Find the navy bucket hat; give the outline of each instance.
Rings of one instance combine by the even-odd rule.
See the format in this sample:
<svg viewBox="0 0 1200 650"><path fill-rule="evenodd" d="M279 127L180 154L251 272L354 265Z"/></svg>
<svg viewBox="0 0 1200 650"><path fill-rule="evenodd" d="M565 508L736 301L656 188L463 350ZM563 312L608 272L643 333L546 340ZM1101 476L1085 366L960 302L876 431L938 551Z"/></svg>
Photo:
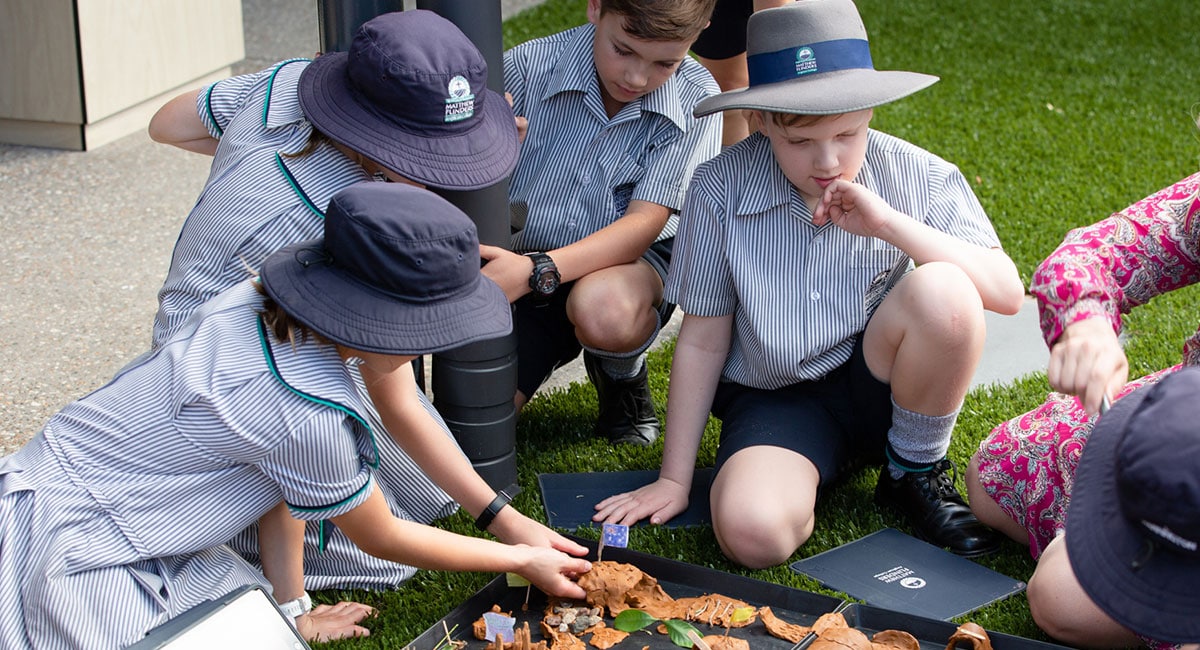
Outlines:
<svg viewBox="0 0 1200 650"><path fill-rule="evenodd" d="M487 88L488 72L486 61L471 41L451 22L427 9L385 13L366 22L357 31L347 51L326 53L313 60L302 73L299 82L299 102L304 115L321 133L407 178L434 188L470 191L495 184L510 174L516 163L518 142L514 114L503 96Z"/></svg>
<svg viewBox="0 0 1200 650"><path fill-rule="evenodd" d="M324 224L324 237L291 245L269 256L259 272L264 291L295 319L332 341L357 350L387 354L416 355L443 351L481 340L505 336L511 329L511 308L500 287L481 274L479 246L475 226L463 212L432 192L404 184L366 181L340 190L330 201Z"/></svg>
<svg viewBox="0 0 1200 650"><path fill-rule="evenodd" d="M1200 423L1200 368L1184 368L1117 401L1097 422L1080 457L1066 523L1067 554L1075 577L1093 602L1118 623L1143 636L1176 643L1200 642Z"/></svg>

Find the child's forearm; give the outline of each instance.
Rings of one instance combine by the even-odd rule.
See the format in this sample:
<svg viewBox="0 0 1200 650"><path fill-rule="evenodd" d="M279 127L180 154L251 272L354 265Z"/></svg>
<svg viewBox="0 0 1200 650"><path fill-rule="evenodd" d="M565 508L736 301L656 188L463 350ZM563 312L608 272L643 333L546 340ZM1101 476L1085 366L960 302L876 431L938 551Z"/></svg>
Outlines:
<svg viewBox="0 0 1200 650"><path fill-rule="evenodd" d="M691 482L699 447L708 419L711 406L729 348L732 329L732 316L712 317L700 317L685 315L677 341L672 363L672 380L669 386L667 410L667 431L664 437L663 465L659 476L686 486Z"/></svg>
<svg viewBox="0 0 1200 650"><path fill-rule="evenodd" d="M955 264L969 276L979 293L985 309L1002 314L1011 315L1019 311L1025 292L1017 270L1011 259L999 248L988 249L959 239L949 234L928 226L897 212L898 217L889 221L890 226L884 239L906 253L917 265L939 261Z"/></svg>
<svg viewBox="0 0 1200 650"><path fill-rule="evenodd" d="M272 585L274 598L281 603L299 598L304 592L303 573L303 552L305 525L303 521L296 520L291 515L285 503L281 502L260 518L258 534L259 553L263 574Z"/></svg>
<svg viewBox="0 0 1200 650"><path fill-rule="evenodd" d="M664 206L643 201L632 201L624 216L606 227L569 245L549 252L556 264L564 282L578 279L598 270L632 262L640 258L661 233L670 215L669 209Z"/></svg>

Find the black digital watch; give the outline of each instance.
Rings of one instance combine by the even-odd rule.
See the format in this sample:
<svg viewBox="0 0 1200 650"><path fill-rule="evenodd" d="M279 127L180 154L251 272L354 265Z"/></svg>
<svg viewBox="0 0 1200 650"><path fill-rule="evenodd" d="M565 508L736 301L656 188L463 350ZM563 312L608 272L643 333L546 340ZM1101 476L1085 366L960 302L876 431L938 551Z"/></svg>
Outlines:
<svg viewBox="0 0 1200 650"><path fill-rule="evenodd" d="M534 252L525 254L532 259L534 265L529 280L529 287L535 295L545 298L550 296L556 291L560 284L561 276L552 258L544 252Z"/></svg>

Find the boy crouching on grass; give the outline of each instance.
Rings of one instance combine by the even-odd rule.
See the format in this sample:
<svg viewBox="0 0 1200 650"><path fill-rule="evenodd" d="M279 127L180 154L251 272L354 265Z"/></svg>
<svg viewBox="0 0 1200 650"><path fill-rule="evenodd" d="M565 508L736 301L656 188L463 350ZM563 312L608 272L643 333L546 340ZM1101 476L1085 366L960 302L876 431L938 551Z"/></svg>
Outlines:
<svg viewBox="0 0 1200 650"><path fill-rule="evenodd" d="M600 407L594 433L615 443L645 446L655 443L660 428L647 381L645 353L674 308L661 298L678 217L693 170L720 150L721 117L698 119L692 112L701 100L720 92L711 75L687 53L709 21L715 0L588 0L588 24L517 46L505 53L505 89L512 94L514 111L529 122L509 188L509 204L513 233L511 251L484 245L485 274L500 285L514 305L518 361L517 407L522 407L554 370L583 353L587 373L597 389Z"/></svg>
<svg viewBox="0 0 1200 650"><path fill-rule="evenodd" d="M700 439L710 411L723 422L710 504L714 533L727 557L755 569L783 563L812 535L817 492L861 461L882 463L875 501L900 509L919 536L967 557L996 551L1000 538L976 519L954 487L947 452L956 418L981 355L985 338L984 309L1012 315L1024 297L1019 276L967 181L954 165L909 143L869 128L873 108L924 89L938 78L917 73L874 70L864 27L852 0L803 0L752 15L748 30L750 88L725 93L701 103L696 114L747 108L761 130L697 169L682 215L665 296L686 312L675 350L669 393L663 466L657 483L600 502L594 519L630 523L646 517L659 524L685 510Z"/></svg>

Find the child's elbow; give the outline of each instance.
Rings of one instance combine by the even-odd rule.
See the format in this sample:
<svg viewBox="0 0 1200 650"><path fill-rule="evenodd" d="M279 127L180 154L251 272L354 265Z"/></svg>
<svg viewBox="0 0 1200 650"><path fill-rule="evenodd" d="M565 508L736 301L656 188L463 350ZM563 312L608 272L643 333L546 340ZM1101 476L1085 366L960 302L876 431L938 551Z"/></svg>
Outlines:
<svg viewBox="0 0 1200 650"><path fill-rule="evenodd" d="M988 307L990 310L1003 315L1014 315L1018 313L1023 305L1025 300L1025 294L1023 285L1019 281L1007 283L996 292Z"/></svg>

